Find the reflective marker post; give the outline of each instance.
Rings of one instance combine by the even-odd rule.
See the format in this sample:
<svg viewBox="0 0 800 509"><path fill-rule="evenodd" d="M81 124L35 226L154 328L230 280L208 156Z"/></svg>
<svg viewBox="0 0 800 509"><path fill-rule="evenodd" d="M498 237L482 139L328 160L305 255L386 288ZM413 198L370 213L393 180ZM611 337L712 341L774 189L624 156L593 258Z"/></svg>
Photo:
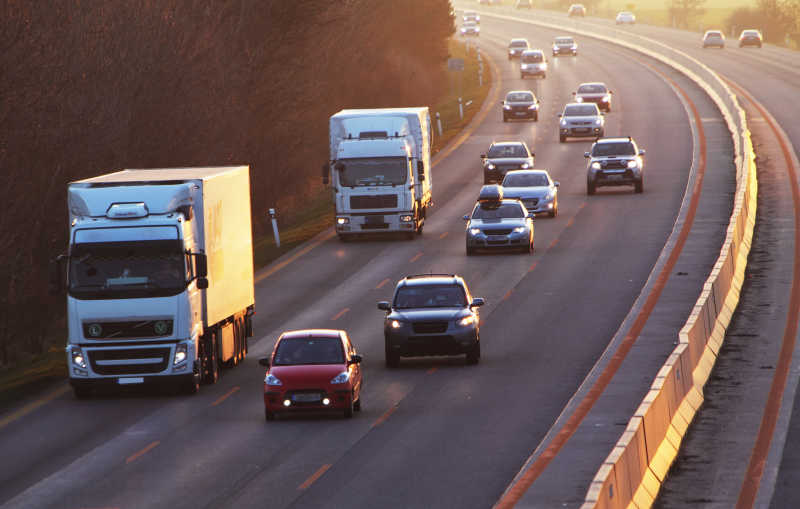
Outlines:
<svg viewBox="0 0 800 509"><path fill-rule="evenodd" d="M437 124L438 131L440 138L443 134L442 124L441 122L440 113L438 112L437 111L435 115Z"/></svg>
<svg viewBox="0 0 800 509"><path fill-rule="evenodd" d="M268 212L270 216L276 245L278 247L280 247L280 239L279 234L276 217L276 213L274 208L270 208Z"/></svg>
<svg viewBox="0 0 800 509"><path fill-rule="evenodd" d="M464 115L462 99L460 96L458 99L459 112L460 118L463 122Z"/></svg>

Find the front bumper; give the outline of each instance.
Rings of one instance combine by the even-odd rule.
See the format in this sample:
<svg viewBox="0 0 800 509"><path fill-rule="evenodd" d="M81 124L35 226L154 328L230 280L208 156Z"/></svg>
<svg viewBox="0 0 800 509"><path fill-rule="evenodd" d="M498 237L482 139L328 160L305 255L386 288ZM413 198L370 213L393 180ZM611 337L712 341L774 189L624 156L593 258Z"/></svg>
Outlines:
<svg viewBox="0 0 800 509"><path fill-rule="evenodd" d="M474 235L467 231L466 234L466 243L467 247L477 249L493 249L516 248L528 246L530 233L527 230L521 233L512 232L508 234L498 235L488 235L483 232Z"/></svg>
<svg viewBox="0 0 800 509"><path fill-rule="evenodd" d="M641 181L641 171L635 171L631 169L627 169L623 170L601 170L589 174L589 179L594 181L595 185L598 187L617 186L624 185L632 185Z"/></svg>
<svg viewBox="0 0 800 509"><path fill-rule="evenodd" d="M603 126L579 126L575 127L560 127L560 133L562 136L575 137L596 137L600 136L603 131Z"/></svg>
<svg viewBox="0 0 800 509"><path fill-rule="evenodd" d="M538 109L531 109L527 108L518 110L514 109L508 110L503 110L503 114L504 118L509 119L519 118L522 119L532 119L538 117Z"/></svg>
<svg viewBox="0 0 800 509"><path fill-rule="evenodd" d="M336 388L331 387L303 389L284 389L279 386L268 386L264 393L264 404L266 409L273 412L291 412L337 410L347 409L352 404L353 392L352 386L348 383ZM284 402L289 401L288 407ZM326 397L329 403L325 404Z"/></svg>
<svg viewBox="0 0 800 509"><path fill-rule="evenodd" d="M385 340L389 349L398 353L403 357L412 357L446 355L457 355L467 353L473 349L478 340L478 326L458 327L450 324L447 330L439 334L422 334L414 333L411 323L404 323L401 329L385 329Z"/></svg>
<svg viewBox="0 0 800 509"><path fill-rule="evenodd" d="M578 53L576 48L553 48L553 56L566 55L570 55L574 56Z"/></svg>
<svg viewBox="0 0 800 509"><path fill-rule="evenodd" d="M550 212L554 209L555 197L547 199L523 199L521 200L529 212L540 213Z"/></svg>
<svg viewBox="0 0 800 509"><path fill-rule="evenodd" d="M387 232L410 232L414 231L415 227L413 212L409 211L404 211L400 212L374 213L367 213L355 214L351 213L337 214L335 224L337 233L342 234L374 233ZM343 218L344 222L340 222L340 218Z"/></svg>
<svg viewBox="0 0 800 509"><path fill-rule="evenodd" d="M547 68L535 67L521 67L520 69L521 75L525 76L526 75L530 75L535 76L546 75Z"/></svg>
<svg viewBox="0 0 800 509"><path fill-rule="evenodd" d="M153 380L196 375L200 371L195 341L189 339L165 343L114 344L104 346L89 344L76 345L68 344L65 350L70 382L75 386L95 383L121 385L136 385L148 383ZM179 346L184 348L185 354L183 362L174 363ZM77 364L73 354L75 350L79 352L84 364Z"/></svg>

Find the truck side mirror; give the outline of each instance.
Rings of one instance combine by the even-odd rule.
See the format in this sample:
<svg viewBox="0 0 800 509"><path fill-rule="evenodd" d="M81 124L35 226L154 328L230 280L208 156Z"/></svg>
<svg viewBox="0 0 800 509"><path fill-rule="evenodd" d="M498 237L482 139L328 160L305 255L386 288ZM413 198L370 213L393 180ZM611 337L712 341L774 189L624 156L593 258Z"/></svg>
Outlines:
<svg viewBox="0 0 800 509"><path fill-rule="evenodd" d="M208 274L207 271L207 256L202 253L194 253L195 261L196 276L199 278L206 278Z"/></svg>
<svg viewBox="0 0 800 509"><path fill-rule="evenodd" d="M62 293L64 288L63 279L64 274L62 268L62 262L66 259L66 255L62 254L50 262L49 271L49 291L50 295L58 295Z"/></svg>
<svg viewBox="0 0 800 509"><path fill-rule="evenodd" d="M197 280L197 288L203 290L208 288L209 287L209 283L207 278L205 277L199 277Z"/></svg>
<svg viewBox="0 0 800 509"><path fill-rule="evenodd" d="M329 168L327 164L323 164L321 170L322 179L323 185L328 185L329 183Z"/></svg>
<svg viewBox="0 0 800 509"><path fill-rule="evenodd" d="M417 164L417 170L420 180L424 180L425 176L425 171L424 162L422 161L418 161Z"/></svg>
<svg viewBox="0 0 800 509"><path fill-rule="evenodd" d="M340 162L338 162L334 165L334 169L339 172L341 172L345 170L345 166L344 163Z"/></svg>

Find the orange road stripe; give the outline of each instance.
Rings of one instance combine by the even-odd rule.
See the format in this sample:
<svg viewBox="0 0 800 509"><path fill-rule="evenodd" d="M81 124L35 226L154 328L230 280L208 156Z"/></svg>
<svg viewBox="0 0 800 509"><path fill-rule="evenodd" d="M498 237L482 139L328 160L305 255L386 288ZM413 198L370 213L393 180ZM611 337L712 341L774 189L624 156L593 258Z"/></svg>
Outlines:
<svg viewBox="0 0 800 509"><path fill-rule="evenodd" d="M159 445L161 441L154 441L147 445L146 447L130 456L126 460L126 464L129 464L136 460L140 457Z"/></svg>
<svg viewBox="0 0 800 509"><path fill-rule="evenodd" d="M426 371L427 374L432 374L436 372L438 368L437 367L433 367Z"/></svg>
<svg viewBox="0 0 800 509"><path fill-rule="evenodd" d="M225 394L213 402L210 406L217 406L230 396L240 390L240 386L235 386L229 391Z"/></svg>
<svg viewBox="0 0 800 509"><path fill-rule="evenodd" d="M383 280L376 286L376 289L380 289L387 284L390 280L387 278Z"/></svg>
<svg viewBox="0 0 800 509"><path fill-rule="evenodd" d="M559 239L557 236L550 244L548 247L548 249L552 249L553 248L558 244L559 240Z"/></svg>
<svg viewBox="0 0 800 509"><path fill-rule="evenodd" d="M566 225L566 227L572 227L575 221L575 217L573 215L568 221Z"/></svg>
<svg viewBox="0 0 800 509"><path fill-rule="evenodd" d="M344 308L331 319L332 321L336 321L348 312L349 312L350 308Z"/></svg>
<svg viewBox="0 0 800 509"><path fill-rule="evenodd" d="M439 237L439 239L443 239L448 236L449 232L443 232Z"/></svg>
<svg viewBox="0 0 800 509"><path fill-rule="evenodd" d="M681 94L690 108L697 127L700 157L697 172L697 183L693 190L687 215L674 247L656 280L629 332L622 341L607 365L588 392L547 447L520 477L516 483L511 485L494 507L498 509L509 509L519 502L526 492L570 439L612 379L641 333L664 288L684 246L696 215L706 167L707 143L699 113L687 93L668 76L659 70L647 64L646 65L659 74Z"/></svg>
<svg viewBox="0 0 800 509"><path fill-rule="evenodd" d="M297 488L298 491L302 491L308 488L322 476L331 466L330 464L325 464L321 467L311 476Z"/></svg>
<svg viewBox="0 0 800 509"><path fill-rule="evenodd" d="M795 166L790 150L770 115L766 111L749 93L726 78L727 82L756 108L769 125L781 147L792 186L792 195L794 211L794 248L793 275L789 305L781 348L768 397L763 413L762 418L736 505L737 509L752 508L754 505L768 455L772 438L781 407L781 403L790 369L800 313L800 190L797 183L798 170Z"/></svg>
<svg viewBox="0 0 800 509"><path fill-rule="evenodd" d="M501 300L504 301L508 299L509 299L513 292L513 289L509 289L511 290L508 290Z"/></svg>
<svg viewBox="0 0 800 509"><path fill-rule="evenodd" d="M418 252L416 255L409 260L409 263L412 263L416 261L423 256L423 252Z"/></svg>
<svg viewBox="0 0 800 509"><path fill-rule="evenodd" d="M539 262L533 262L529 269L528 268L528 272L532 272L536 267L538 263Z"/></svg>
<svg viewBox="0 0 800 509"><path fill-rule="evenodd" d="M582 202L581 204L578 208L579 211L586 207L587 203L587 202L583 201L585 202Z"/></svg>
<svg viewBox="0 0 800 509"><path fill-rule="evenodd" d="M70 387L68 384L64 384L63 386L26 405L4 418L0 419L0 431L2 429L11 423L29 414L40 407L49 402L70 391Z"/></svg>
<svg viewBox="0 0 800 509"><path fill-rule="evenodd" d="M372 425L373 428L378 426L382 424L397 410L397 406L393 406L388 410L375 421Z"/></svg>

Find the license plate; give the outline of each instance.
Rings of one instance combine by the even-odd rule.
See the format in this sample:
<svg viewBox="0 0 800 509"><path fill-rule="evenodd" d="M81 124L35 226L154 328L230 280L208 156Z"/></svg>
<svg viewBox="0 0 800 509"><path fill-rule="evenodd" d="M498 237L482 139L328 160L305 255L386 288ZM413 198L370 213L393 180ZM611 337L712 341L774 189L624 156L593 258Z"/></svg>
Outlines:
<svg viewBox="0 0 800 509"><path fill-rule="evenodd" d="M582 133L589 132L590 129L588 128L576 128L575 131L576 132Z"/></svg>
<svg viewBox="0 0 800 509"><path fill-rule="evenodd" d="M321 398L320 394L316 393L311 393L309 394L296 394L292 395L292 400L296 402L318 402Z"/></svg>
<svg viewBox="0 0 800 509"><path fill-rule="evenodd" d="M526 112L516 112L514 113L518 116L522 116L526 115Z"/></svg>
<svg viewBox="0 0 800 509"><path fill-rule="evenodd" d="M606 179L611 180L622 180L623 176L624 175L618 174L614 174L610 175L606 175Z"/></svg>
<svg viewBox="0 0 800 509"><path fill-rule="evenodd" d="M125 378L119 378L118 380L118 384L122 385L133 384L140 384L144 382L144 378L142 377L129 377Z"/></svg>
<svg viewBox="0 0 800 509"><path fill-rule="evenodd" d="M489 235L488 238L489 241L501 241L503 242L507 240L505 235Z"/></svg>

